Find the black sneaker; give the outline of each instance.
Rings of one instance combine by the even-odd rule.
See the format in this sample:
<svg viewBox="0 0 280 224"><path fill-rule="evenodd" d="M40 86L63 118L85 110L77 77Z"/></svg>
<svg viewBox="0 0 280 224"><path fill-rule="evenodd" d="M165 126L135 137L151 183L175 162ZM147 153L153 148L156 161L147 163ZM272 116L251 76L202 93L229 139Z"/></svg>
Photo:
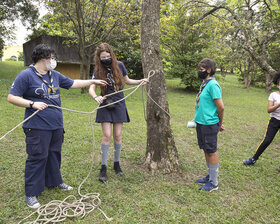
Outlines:
<svg viewBox="0 0 280 224"><path fill-rule="evenodd" d="M28 206L29 207L33 209L36 209L40 207L40 204L37 199L36 196L25 196L25 200Z"/></svg>
<svg viewBox="0 0 280 224"><path fill-rule="evenodd" d="M121 169L119 163L120 162L114 162L114 167L115 173L121 176L125 175L124 174Z"/></svg>
<svg viewBox="0 0 280 224"><path fill-rule="evenodd" d="M246 165L253 165L257 162L256 161L254 158L250 158L247 160L243 160L243 164Z"/></svg>
<svg viewBox="0 0 280 224"><path fill-rule="evenodd" d="M100 170L99 181L101 182L105 182L107 180L107 176L106 172L107 170L106 165L102 165Z"/></svg>
<svg viewBox="0 0 280 224"><path fill-rule="evenodd" d="M73 187L70 186L64 183L62 183L58 185L58 188L62 190L69 190L67 191L72 190L73 190Z"/></svg>

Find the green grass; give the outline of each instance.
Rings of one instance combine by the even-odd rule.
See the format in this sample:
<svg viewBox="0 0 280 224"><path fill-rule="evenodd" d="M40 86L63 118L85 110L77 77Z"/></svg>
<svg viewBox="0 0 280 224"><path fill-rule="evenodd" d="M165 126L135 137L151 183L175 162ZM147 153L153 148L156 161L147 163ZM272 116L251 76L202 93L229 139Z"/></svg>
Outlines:
<svg viewBox="0 0 280 224"><path fill-rule="evenodd" d="M145 155L146 137L146 126L144 118L140 89L126 101L131 122L123 126L123 150L121 156L121 164L125 174L124 178L117 177L112 170L113 160L113 151L111 146L108 168L108 182L104 185L97 180L100 166L100 151L101 129L99 124L94 125L95 140L94 169L92 174L82 188L82 192L98 192L102 201L102 208L108 216L114 218L113 223L222 223L280 223L280 197L279 154L278 135L256 164L252 167L246 167L242 165L242 160L252 156L257 146L262 139L269 116L266 111L268 94L262 89L253 88L245 89L237 81L235 76L228 75L224 81L219 81L223 91L223 98L225 106L225 123L226 131L219 134L218 151L220 161L219 190L211 193L200 192L195 180L205 175L206 168L203 152L198 149L195 130L186 128L187 121L193 119L194 111L195 93L186 93L178 80L167 80L169 104L171 116L171 124L183 169L181 173L163 174L159 172L153 175L143 166L143 159ZM0 223L16 223L32 212L24 203L24 166L26 157L23 131L19 128L0 143L0 212ZM89 115L82 115L64 111L65 137L62 154L62 172L64 180L76 188L72 193L78 197L77 188L89 171L91 160L92 141L89 121ZM8 75L2 71L2 63L0 63L0 110L1 114L0 125L1 136L23 120L24 109L9 104L6 99L8 91L17 72ZM64 107L84 111L91 111L97 106L87 94L82 96L79 90L62 90L62 103ZM47 189L37 198L43 204L55 199L64 199L70 192L62 192L56 189ZM69 219L64 223L102 223L106 221L100 211L94 211L81 220L77 218Z"/></svg>

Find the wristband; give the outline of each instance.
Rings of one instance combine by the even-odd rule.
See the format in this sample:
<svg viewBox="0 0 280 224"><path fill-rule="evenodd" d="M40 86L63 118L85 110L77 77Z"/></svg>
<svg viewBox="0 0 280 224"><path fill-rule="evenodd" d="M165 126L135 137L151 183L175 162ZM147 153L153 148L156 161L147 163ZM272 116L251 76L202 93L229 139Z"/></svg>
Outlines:
<svg viewBox="0 0 280 224"><path fill-rule="evenodd" d="M30 108L33 108L34 102L32 100L29 104Z"/></svg>

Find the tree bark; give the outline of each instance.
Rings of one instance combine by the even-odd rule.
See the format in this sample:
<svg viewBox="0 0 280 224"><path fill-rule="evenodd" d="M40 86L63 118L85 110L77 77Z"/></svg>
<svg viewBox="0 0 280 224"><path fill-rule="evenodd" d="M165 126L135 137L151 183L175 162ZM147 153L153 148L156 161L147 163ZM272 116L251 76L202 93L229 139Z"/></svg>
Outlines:
<svg viewBox="0 0 280 224"><path fill-rule="evenodd" d="M265 45L264 47L263 45L262 54L260 55L258 54L249 43L247 43L247 47L244 49L248 51L251 56L252 60L255 61L262 70L264 72L266 80L266 92L271 92L272 87L271 82L271 77L275 76L276 70L274 70L268 62L266 55L267 54Z"/></svg>
<svg viewBox="0 0 280 224"><path fill-rule="evenodd" d="M166 84L163 69L162 59L160 53L159 27L160 23L160 0L143 0L142 5L141 41L142 61L143 70L146 77L150 70L155 70L155 75L151 78L150 82L147 86L148 93L154 101L158 103L166 112L159 108L148 96L147 101L147 143L145 163L151 171L161 170L164 172L169 172L174 171L180 168L180 162L179 162L177 149L175 145L174 137L170 125L170 116L165 112L169 113Z"/></svg>

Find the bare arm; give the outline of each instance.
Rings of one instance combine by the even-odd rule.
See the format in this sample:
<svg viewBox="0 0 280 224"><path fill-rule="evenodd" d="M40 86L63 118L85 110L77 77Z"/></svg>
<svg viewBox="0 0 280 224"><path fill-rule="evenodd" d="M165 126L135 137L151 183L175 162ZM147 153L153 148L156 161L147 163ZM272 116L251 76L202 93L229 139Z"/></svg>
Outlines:
<svg viewBox="0 0 280 224"><path fill-rule="evenodd" d="M96 85L94 84L90 86L89 91L89 95L99 104L101 104L104 100L105 98L101 96L98 96L96 93Z"/></svg>
<svg viewBox="0 0 280 224"><path fill-rule="evenodd" d="M8 94L8 102L9 102L17 106L21 107L30 108L30 103L33 101L28 100L18 96L16 96L12 94ZM42 110L48 107L48 105L46 103L42 102L34 102L33 106L31 107L38 110Z"/></svg>
<svg viewBox="0 0 280 224"><path fill-rule="evenodd" d="M268 112L269 113L273 112L280 107L280 104L273 105L273 101L268 101L267 113Z"/></svg>
<svg viewBox="0 0 280 224"><path fill-rule="evenodd" d="M224 105L222 99L214 99L214 101L217 107L217 111L220 122L220 131L224 131L225 129L224 125L223 125L224 109Z"/></svg>
<svg viewBox="0 0 280 224"><path fill-rule="evenodd" d="M141 83L142 81L147 82L148 82L148 79L144 78L144 79L137 80L133 79L131 79L126 75L125 77L124 75L124 80L126 84L131 85L137 85Z"/></svg>
<svg viewBox="0 0 280 224"><path fill-rule="evenodd" d="M93 84L98 85L105 85L109 84L105 81L103 80L93 79L91 80L74 80L73 84L70 88L72 89L81 88L89 86Z"/></svg>

